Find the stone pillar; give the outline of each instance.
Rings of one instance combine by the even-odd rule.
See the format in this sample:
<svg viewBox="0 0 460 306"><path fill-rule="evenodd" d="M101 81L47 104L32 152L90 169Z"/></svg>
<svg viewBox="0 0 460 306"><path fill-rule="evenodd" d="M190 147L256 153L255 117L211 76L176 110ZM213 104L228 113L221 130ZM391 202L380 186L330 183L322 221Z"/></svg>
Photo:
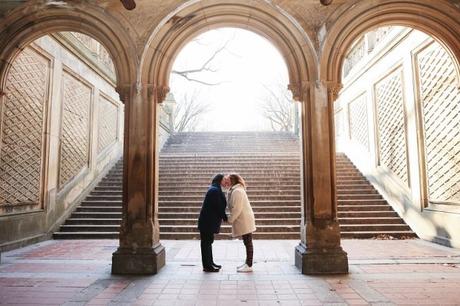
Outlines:
<svg viewBox="0 0 460 306"><path fill-rule="evenodd" d="M124 165L123 184L123 197L122 220L120 235L120 245L117 251L112 256L112 274L155 274L165 265L165 251L159 240L159 235L157 186L157 152L156 148L157 110L157 102L164 99L165 90L145 84L133 84L119 90L125 105Z"/></svg>
<svg viewBox="0 0 460 306"><path fill-rule="evenodd" d="M333 102L336 98L340 87L320 82L313 83L309 82L295 86L290 86L296 100L302 101L302 127L303 149L303 200L301 230L301 241L295 250L295 265L305 274L331 274L348 273L348 264L347 253L343 251L340 242L340 230L337 218L337 208L335 175L335 154L333 112Z"/></svg>

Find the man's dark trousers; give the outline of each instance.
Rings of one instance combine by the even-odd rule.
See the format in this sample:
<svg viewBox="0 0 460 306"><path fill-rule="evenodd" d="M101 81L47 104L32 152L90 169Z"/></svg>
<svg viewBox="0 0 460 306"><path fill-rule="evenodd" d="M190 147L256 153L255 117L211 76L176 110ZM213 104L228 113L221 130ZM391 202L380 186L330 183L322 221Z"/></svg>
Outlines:
<svg viewBox="0 0 460 306"><path fill-rule="evenodd" d="M212 243L214 242L214 233L210 232L200 232L201 246L202 262L203 268L213 268L213 266Z"/></svg>

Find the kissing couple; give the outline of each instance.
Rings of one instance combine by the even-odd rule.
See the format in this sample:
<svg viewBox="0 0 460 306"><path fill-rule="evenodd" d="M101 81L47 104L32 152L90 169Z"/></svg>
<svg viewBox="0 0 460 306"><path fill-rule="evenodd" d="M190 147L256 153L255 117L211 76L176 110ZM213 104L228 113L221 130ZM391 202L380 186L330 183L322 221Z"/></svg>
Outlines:
<svg viewBox="0 0 460 306"><path fill-rule="evenodd" d="M237 267L237 272L252 272L253 258L253 250L252 233L256 230L254 214L246 192L246 184L243 178L237 173L233 173L228 175L220 174L215 175L205 196L200 213L198 221L198 228L200 232L202 264L204 272L219 272L222 266L213 262L212 245L214 241L214 234L219 234L222 221L232 224L232 238L242 237L246 251L246 258L245 263ZM227 194L225 195L222 188L227 189ZM226 214L227 202L228 206L229 215Z"/></svg>

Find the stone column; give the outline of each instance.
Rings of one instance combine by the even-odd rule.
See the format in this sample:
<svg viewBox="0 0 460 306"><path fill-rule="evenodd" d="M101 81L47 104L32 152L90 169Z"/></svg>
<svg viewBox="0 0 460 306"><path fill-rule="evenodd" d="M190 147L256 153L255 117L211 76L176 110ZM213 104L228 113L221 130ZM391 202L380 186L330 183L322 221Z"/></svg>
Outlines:
<svg viewBox="0 0 460 306"><path fill-rule="evenodd" d="M348 272L348 264L347 253L343 251L340 242L340 230L337 215L335 160L334 128L333 119L333 102L336 98L340 86L319 82L308 82L295 86L290 86L296 100L302 101L303 174L303 200L301 230L301 241L295 250L295 265L305 274L335 274Z"/></svg>
<svg viewBox="0 0 460 306"><path fill-rule="evenodd" d="M124 163L122 223L120 233L120 245L117 251L112 256L112 274L155 274L165 265L165 251L159 240L159 230L156 186L157 182L157 152L156 148L157 110L157 101L164 99L164 90L147 84L133 84L124 88L119 89L125 108Z"/></svg>

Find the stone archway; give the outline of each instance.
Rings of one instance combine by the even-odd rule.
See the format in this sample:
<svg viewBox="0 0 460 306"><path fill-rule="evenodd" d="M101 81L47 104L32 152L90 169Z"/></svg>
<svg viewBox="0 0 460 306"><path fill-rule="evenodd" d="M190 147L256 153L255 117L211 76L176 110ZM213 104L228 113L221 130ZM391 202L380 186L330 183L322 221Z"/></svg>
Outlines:
<svg viewBox="0 0 460 306"><path fill-rule="evenodd" d="M137 57L133 47L134 45L129 35L125 33L124 28L114 19L105 14L101 8L87 3L75 3L71 5L60 5L49 3L38 2L29 4L26 11L21 5L0 22L0 95L4 87L8 71L17 55L23 48L36 39L49 33L63 31L77 31L94 38L104 46L110 54L114 63L117 81L117 90L121 95L122 101L126 91L134 81L136 76Z"/></svg>
<svg viewBox="0 0 460 306"><path fill-rule="evenodd" d="M324 41L320 62L320 77L327 82L341 84L342 72L342 65L347 51L353 42L361 35L368 31L381 26L390 25L406 26L427 33L436 39L451 53L451 57L457 61L457 70L460 65L460 13L457 7L446 1L435 2L427 0L419 1L412 0L408 1L390 0L376 4L362 1L354 5L353 9L341 11L331 18L331 26Z"/></svg>
<svg viewBox="0 0 460 306"><path fill-rule="evenodd" d="M287 63L290 82L289 86L295 100L302 102L303 156L303 199L301 233L301 242L296 249L296 264L305 274L332 273L346 273L348 269L347 255L340 246L340 232L336 214L335 175L335 151L332 137L333 125L330 115L332 111L327 97L336 91L332 84L318 82L318 61L312 41L293 19L277 7L264 1L254 1L249 4L242 1L190 1L172 12L152 31L141 58L141 81L137 87L137 93L130 102L133 107L126 115L124 197L123 217L120 240L120 247L113 257L112 273L156 273L165 263L164 249L159 240L158 205L158 158L156 132L158 126L157 109L169 90L169 74L176 55L187 42L200 33L215 28L229 26L249 29L265 37L277 47Z"/></svg>

